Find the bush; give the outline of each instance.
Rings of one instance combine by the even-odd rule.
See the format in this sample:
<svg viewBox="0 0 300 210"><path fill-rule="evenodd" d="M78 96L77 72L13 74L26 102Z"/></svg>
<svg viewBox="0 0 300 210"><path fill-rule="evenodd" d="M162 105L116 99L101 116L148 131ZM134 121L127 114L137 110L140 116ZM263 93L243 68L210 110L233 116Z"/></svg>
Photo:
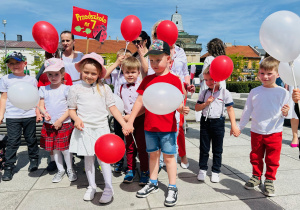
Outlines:
<svg viewBox="0 0 300 210"><path fill-rule="evenodd" d="M257 81L253 81L249 82L226 82L226 90L227 88L230 92L243 93L249 93L251 90L252 89L261 85L261 82Z"/></svg>

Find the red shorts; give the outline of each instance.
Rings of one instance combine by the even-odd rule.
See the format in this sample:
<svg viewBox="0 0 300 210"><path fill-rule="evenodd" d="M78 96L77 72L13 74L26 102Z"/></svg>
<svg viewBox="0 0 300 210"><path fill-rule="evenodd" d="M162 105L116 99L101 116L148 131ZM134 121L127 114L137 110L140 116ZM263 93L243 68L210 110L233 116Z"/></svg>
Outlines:
<svg viewBox="0 0 300 210"><path fill-rule="evenodd" d="M69 145L72 132L74 127L72 122L69 123L64 123L60 129L59 130L53 129L55 128L51 125L53 124L44 123L42 127L41 133L40 146L43 148L47 151L51 151L56 150L63 151L69 149Z"/></svg>

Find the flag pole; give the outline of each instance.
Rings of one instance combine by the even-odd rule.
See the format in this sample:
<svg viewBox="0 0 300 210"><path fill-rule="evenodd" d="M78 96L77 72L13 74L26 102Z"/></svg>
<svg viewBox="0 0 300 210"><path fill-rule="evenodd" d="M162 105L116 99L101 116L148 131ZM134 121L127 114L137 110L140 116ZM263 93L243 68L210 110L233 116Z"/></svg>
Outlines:
<svg viewBox="0 0 300 210"><path fill-rule="evenodd" d="M87 36L87 40L86 44L87 42L86 47L86 54L88 54L89 42L89 38Z"/></svg>

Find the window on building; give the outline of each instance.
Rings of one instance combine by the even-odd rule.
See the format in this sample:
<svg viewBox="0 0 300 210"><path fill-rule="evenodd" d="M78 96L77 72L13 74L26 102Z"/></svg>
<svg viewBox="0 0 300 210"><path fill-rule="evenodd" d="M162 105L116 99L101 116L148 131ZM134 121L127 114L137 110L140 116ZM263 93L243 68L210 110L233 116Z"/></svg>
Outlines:
<svg viewBox="0 0 300 210"><path fill-rule="evenodd" d="M104 60L104 65L107 65L107 58L106 57L102 57Z"/></svg>
<svg viewBox="0 0 300 210"><path fill-rule="evenodd" d="M178 21L176 21L176 24L178 24Z"/></svg>
<svg viewBox="0 0 300 210"><path fill-rule="evenodd" d="M40 62L40 57L38 56L34 56L34 61L38 62L39 60Z"/></svg>
<svg viewBox="0 0 300 210"><path fill-rule="evenodd" d="M248 62L244 62L244 69L248 69Z"/></svg>

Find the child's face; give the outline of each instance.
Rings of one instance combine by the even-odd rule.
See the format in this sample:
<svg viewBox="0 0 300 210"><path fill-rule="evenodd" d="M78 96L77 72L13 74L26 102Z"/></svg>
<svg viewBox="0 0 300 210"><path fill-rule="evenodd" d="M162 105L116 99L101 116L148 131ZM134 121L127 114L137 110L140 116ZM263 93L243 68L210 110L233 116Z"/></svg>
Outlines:
<svg viewBox="0 0 300 210"><path fill-rule="evenodd" d="M47 76L48 78L52 85L53 84L61 84L62 80L62 75L60 71L54 71L56 72L52 71L49 71L51 72L47 72Z"/></svg>
<svg viewBox="0 0 300 210"><path fill-rule="evenodd" d="M125 80L129 83L135 83L140 73L141 72L137 69L130 69L130 70L126 68L124 68L123 71L124 76Z"/></svg>
<svg viewBox="0 0 300 210"><path fill-rule="evenodd" d="M158 75L162 73L167 69L170 64L171 59L169 58L171 57L165 54L161 54L159 55L149 55L149 59L150 61L151 67L155 72Z"/></svg>
<svg viewBox="0 0 300 210"><path fill-rule="evenodd" d="M91 64L85 64L81 72L82 78L82 80L89 84L92 84L97 81L98 77L99 77L101 72L97 70L96 66L95 66Z"/></svg>
<svg viewBox="0 0 300 210"><path fill-rule="evenodd" d="M274 87L276 84L276 80L279 76L278 72L273 69L271 70L266 71L266 70L261 68L258 73L258 76L260 80L263 84L264 87Z"/></svg>
<svg viewBox="0 0 300 210"><path fill-rule="evenodd" d="M14 59L9 59L7 63L7 65L13 73L13 74L17 76L21 76L25 75L24 72L24 70L27 64L27 62L22 61L18 61Z"/></svg>
<svg viewBox="0 0 300 210"><path fill-rule="evenodd" d="M219 82L214 83L216 82L211 78L210 74L203 74L204 80L207 86L211 89L212 89L214 88L214 84L215 85L215 89L219 87Z"/></svg>
<svg viewBox="0 0 300 210"><path fill-rule="evenodd" d="M76 41L72 40L72 35L69 33L63 33L65 34L61 34L61 43L65 51L73 51L73 47L75 42Z"/></svg>

